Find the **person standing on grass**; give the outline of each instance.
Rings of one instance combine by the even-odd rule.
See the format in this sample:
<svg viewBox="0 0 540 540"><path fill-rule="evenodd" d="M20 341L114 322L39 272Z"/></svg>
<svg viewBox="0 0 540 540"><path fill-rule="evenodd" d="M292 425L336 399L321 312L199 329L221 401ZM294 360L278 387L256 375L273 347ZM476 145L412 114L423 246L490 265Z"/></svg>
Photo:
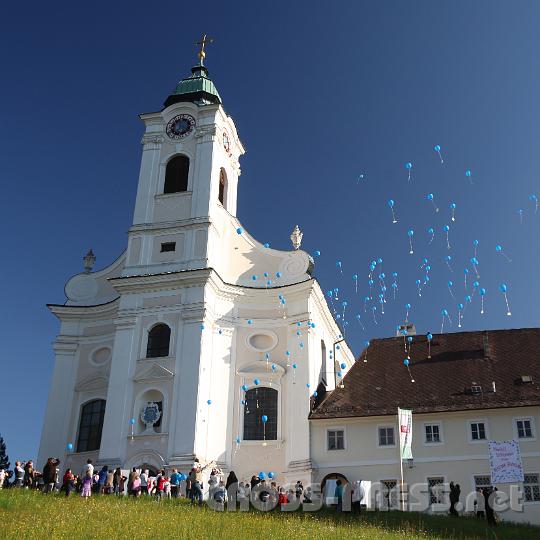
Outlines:
<svg viewBox="0 0 540 540"><path fill-rule="evenodd" d="M113 493L114 476L114 472L111 468L109 471L108 469L107 477L104 488L104 492L105 494L109 494Z"/></svg>
<svg viewBox="0 0 540 540"><path fill-rule="evenodd" d="M32 488L34 484L34 479L35 473L34 469L33 462L32 460L28 460L24 467L24 481L23 483L24 487L28 488Z"/></svg>
<svg viewBox="0 0 540 540"><path fill-rule="evenodd" d="M180 484L181 476L178 472L177 469L173 469L172 472L170 479L171 490L171 494L173 498L179 498L180 494Z"/></svg>
<svg viewBox="0 0 540 540"><path fill-rule="evenodd" d="M105 492L105 486L108 474L108 466L104 465L99 473L99 478L98 483L99 487L98 492L102 494L106 493Z"/></svg>
<svg viewBox="0 0 540 540"><path fill-rule="evenodd" d="M132 470L129 474L128 483L128 495L132 495L133 487L133 481L135 477L136 473L136 469L134 466Z"/></svg>
<svg viewBox="0 0 540 540"><path fill-rule="evenodd" d="M113 486L113 491L115 495L119 495L120 491L120 483L122 475L120 467L119 467L114 471L112 484Z"/></svg>
<svg viewBox="0 0 540 540"><path fill-rule="evenodd" d="M460 488L459 484L455 484L455 486L453 482L450 482L450 496L449 494L450 502L450 515L457 517L458 513L455 507L459 501L460 495Z"/></svg>
<svg viewBox="0 0 540 540"><path fill-rule="evenodd" d="M141 483L140 476L138 472L139 471L135 471L135 474L133 478L132 485L132 493L135 498L139 497L141 493Z"/></svg>
<svg viewBox="0 0 540 540"><path fill-rule="evenodd" d="M3 489L6 476L5 470L2 468L0 468L0 490Z"/></svg>
<svg viewBox="0 0 540 540"><path fill-rule="evenodd" d="M54 491L57 479L57 466L60 462L60 460L50 457L52 458L48 458L46 465L44 466L42 475L43 479L44 486L43 491L45 493L50 493Z"/></svg>
<svg viewBox="0 0 540 540"><path fill-rule="evenodd" d="M304 488L303 487L302 481L298 480L295 486L295 494L297 499L301 499L303 492Z"/></svg>
<svg viewBox="0 0 540 540"><path fill-rule="evenodd" d="M148 495L148 485L149 471L146 469L141 472L140 476L141 484L141 494L144 495Z"/></svg>
<svg viewBox="0 0 540 540"><path fill-rule="evenodd" d="M493 490L486 488L484 488L483 492L485 504L485 508L486 518L488 525L493 526L493 527L497 525L496 521L495 514L492 504L496 488Z"/></svg>
<svg viewBox="0 0 540 540"><path fill-rule="evenodd" d="M91 496L92 492L93 477L90 471L87 471L86 475L83 478L82 485L81 496L86 499Z"/></svg>
<svg viewBox="0 0 540 540"><path fill-rule="evenodd" d="M68 468L65 473L63 479L63 488L65 492L67 498L75 489L74 481L75 479L71 469Z"/></svg>
<svg viewBox="0 0 540 540"><path fill-rule="evenodd" d="M14 487L17 487L22 488L24 484L24 476L25 472L20 461L16 461L14 471L15 479L14 483Z"/></svg>
<svg viewBox="0 0 540 540"><path fill-rule="evenodd" d="M334 497L337 498L337 504L336 509L337 513L342 511L343 497L343 487L342 482L339 478L336 482L336 486L334 494Z"/></svg>
<svg viewBox="0 0 540 540"><path fill-rule="evenodd" d="M194 480L191 487L192 497L192 502L195 502L196 498L200 507L203 503L203 474L200 466L193 469L192 471Z"/></svg>
<svg viewBox="0 0 540 540"><path fill-rule="evenodd" d="M475 494L474 507L475 514L477 518L485 518L485 499L481 488L478 488Z"/></svg>

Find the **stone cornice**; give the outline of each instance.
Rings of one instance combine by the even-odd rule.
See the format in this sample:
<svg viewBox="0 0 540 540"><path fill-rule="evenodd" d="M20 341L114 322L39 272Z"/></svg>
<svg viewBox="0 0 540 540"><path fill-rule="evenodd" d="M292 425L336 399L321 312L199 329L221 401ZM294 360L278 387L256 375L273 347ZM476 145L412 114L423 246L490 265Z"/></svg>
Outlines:
<svg viewBox="0 0 540 540"><path fill-rule="evenodd" d="M191 218L166 222L154 223L147 223L135 224L129 228L128 233L145 232L149 231L156 232L162 230L170 233L172 229L184 230L187 228L196 228L202 225L208 225L211 223L209 217L199 217L197 218Z"/></svg>
<svg viewBox="0 0 540 540"><path fill-rule="evenodd" d="M119 302L119 297L107 303L91 306L64 305L52 304L47 304L47 306L53 314L57 316L61 321L74 320L105 320L110 319L115 316L118 310Z"/></svg>

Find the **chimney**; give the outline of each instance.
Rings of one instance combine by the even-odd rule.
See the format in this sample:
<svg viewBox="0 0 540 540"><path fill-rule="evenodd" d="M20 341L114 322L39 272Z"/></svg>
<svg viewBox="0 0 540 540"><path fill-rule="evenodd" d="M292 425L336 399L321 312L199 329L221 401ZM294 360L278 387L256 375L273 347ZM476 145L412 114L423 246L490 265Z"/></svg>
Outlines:
<svg viewBox="0 0 540 540"><path fill-rule="evenodd" d="M416 335L416 329L414 324L412 323L407 322L398 326L396 335L397 337L406 336L412 336Z"/></svg>

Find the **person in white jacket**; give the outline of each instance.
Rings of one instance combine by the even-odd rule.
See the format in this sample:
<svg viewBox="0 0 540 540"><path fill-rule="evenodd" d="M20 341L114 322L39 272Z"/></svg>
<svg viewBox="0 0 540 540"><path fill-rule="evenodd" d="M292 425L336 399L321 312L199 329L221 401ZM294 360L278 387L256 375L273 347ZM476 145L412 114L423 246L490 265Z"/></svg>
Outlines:
<svg viewBox="0 0 540 540"><path fill-rule="evenodd" d="M474 510L477 518L485 518L485 498L482 491L479 487L475 493L474 506Z"/></svg>

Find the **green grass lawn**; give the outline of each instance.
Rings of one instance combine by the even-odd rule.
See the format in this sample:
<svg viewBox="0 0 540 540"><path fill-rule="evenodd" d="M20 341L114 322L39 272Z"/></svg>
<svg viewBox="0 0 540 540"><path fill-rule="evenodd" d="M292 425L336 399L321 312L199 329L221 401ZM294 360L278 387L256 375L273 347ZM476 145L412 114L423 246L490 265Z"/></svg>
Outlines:
<svg viewBox="0 0 540 540"><path fill-rule="evenodd" d="M72 539L101 538L110 540L147 538L182 539L243 539L264 538L325 539L340 540L344 538L376 539L481 538L536 540L540 539L540 528L508 524L489 529L484 522L473 518L456 518L433 516L416 513L386 512L368 512L361 515L341 514L328 510L315 513L251 512L216 512L204 507L193 507L184 500L163 501L159 503L149 498L132 499L109 496L93 496L88 501L76 496L50 495L14 489L0 491L0 539L48 539L67 538Z"/></svg>

